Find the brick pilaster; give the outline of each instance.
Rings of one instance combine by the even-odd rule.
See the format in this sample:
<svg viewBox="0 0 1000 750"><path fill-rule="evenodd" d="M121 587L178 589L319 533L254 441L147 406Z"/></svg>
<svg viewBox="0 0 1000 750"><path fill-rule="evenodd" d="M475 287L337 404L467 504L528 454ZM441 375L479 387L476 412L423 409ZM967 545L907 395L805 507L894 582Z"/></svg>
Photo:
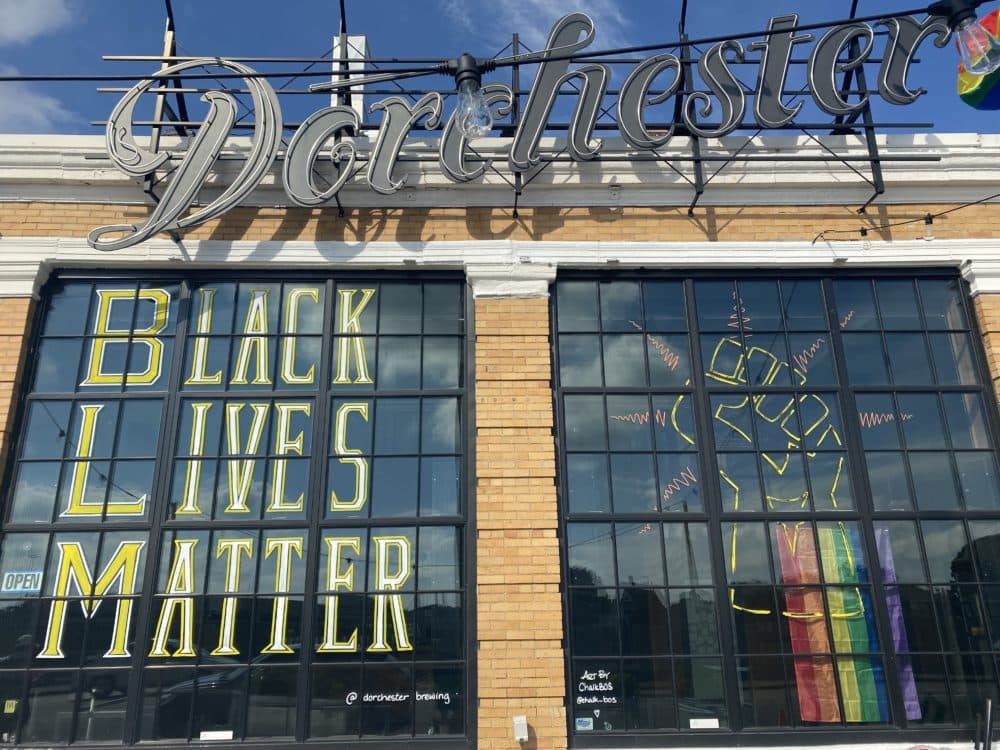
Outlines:
<svg viewBox="0 0 1000 750"><path fill-rule="evenodd" d="M567 747L562 609L559 558L548 305L546 298L498 298L476 300L476 399L477 549L478 733L480 750L515 750L519 744L513 740L512 716L526 714L531 729L527 750L559 749Z"/></svg>

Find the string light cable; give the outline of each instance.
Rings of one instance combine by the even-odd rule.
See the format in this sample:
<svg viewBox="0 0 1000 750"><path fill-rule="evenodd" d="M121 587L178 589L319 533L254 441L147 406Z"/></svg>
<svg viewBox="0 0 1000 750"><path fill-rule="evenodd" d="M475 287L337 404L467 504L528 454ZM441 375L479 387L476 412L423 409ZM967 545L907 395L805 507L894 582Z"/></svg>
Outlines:
<svg viewBox="0 0 1000 750"><path fill-rule="evenodd" d="M723 41L762 37L767 38L774 35L816 30L849 23L875 22L931 12L932 5L905 10L801 25L791 28L772 29L661 43L616 48L606 50L558 54L542 51L488 59L489 69L565 60L576 62L585 62L618 55L711 45ZM433 66L403 67L364 77L313 84L310 89L317 92L435 74L454 75L453 61L442 61ZM0 75L0 82L75 82L135 81L136 75L111 74L107 75L91 74L18 74L14 75ZM277 72L255 71L251 73L202 74L182 72L164 75L154 74L147 76L158 79L181 78L190 80L209 79L285 78L291 75L306 77L330 77L327 71ZM989 0L966 0L971 7L978 7ZM406 58L387 58L383 62L392 63L404 62ZM150 57L154 60L169 61L188 58ZM271 62L288 61L278 58L257 58ZM333 57L321 59L337 62Z"/></svg>
<svg viewBox="0 0 1000 750"><path fill-rule="evenodd" d="M835 229L823 230L814 237L811 244L815 245L820 240L826 240L829 234L848 235L859 234L861 238L866 238L870 232L877 232L902 226L923 223L929 228L937 218L968 208L995 200L1000 198L1000 193L995 193L986 197L949 208L936 213L928 213L923 216L911 219L892 222L855 229ZM925 239L933 239L933 237L925 237Z"/></svg>

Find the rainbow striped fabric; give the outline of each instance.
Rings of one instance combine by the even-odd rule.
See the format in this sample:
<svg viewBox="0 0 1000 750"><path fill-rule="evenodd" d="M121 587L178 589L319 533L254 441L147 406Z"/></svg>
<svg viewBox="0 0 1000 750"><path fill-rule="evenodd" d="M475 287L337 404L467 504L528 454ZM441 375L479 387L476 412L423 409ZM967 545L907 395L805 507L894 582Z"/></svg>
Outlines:
<svg viewBox="0 0 1000 750"><path fill-rule="evenodd" d="M802 522L794 525L777 524L776 535L783 583L787 586L783 616L787 617L795 666L796 688L801 720L807 722L838 723L887 722L888 710L884 671L877 655L880 649L870 604L862 589L868 578L857 529L847 523L821 524L817 528L820 550L818 556L809 524ZM820 565L827 588L825 600L820 585ZM830 651L831 636L836 662L824 654ZM838 684L843 707L842 715L837 699Z"/></svg>
<svg viewBox="0 0 1000 750"><path fill-rule="evenodd" d="M960 98L967 104L977 110L995 110L1000 109L1000 69L984 76L972 74L966 71L964 67L960 62L957 87ZM996 37L1000 26L1000 8L981 18L981 25Z"/></svg>

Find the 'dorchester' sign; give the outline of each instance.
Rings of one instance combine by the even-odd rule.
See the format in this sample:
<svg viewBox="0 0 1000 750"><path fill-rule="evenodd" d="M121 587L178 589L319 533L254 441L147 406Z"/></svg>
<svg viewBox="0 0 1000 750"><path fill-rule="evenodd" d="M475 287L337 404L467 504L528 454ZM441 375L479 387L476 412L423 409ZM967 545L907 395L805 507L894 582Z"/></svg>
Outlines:
<svg viewBox="0 0 1000 750"><path fill-rule="evenodd" d="M161 70L133 87L116 106L106 127L109 156L122 171L133 177L147 176L171 158L167 153L153 153L138 145L132 134L133 112L140 97L165 77L212 64L244 77L256 111L252 145L240 172L222 195L196 211L185 216L215 164L237 118L237 101L225 91L208 91L203 97L210 110L176 167L169 185L143 226L123 225L98 227L87 238L95 249L110 251L132 246L160 232L190 228L223 214L252 192L278 157L283 124L278 98L269 83L244 64L212 58L185 61ZM685 95L680 111L686 131L699 137L721 137L740 127L747 112L747 94L732 68L745 60L745 48L738 40L726 40L712 46L697 60L698 73L708 92L683 93L683 62L672 54L660 54L638 62L623 82L616 102L616 118L622 137L635 150L652 151L668 143L675 126L650 132L645 119L645 109ZM600 63L572 64L568 58L591 45L595 35L593 21L582 13L565 15L555 25L539 58L537 73L508 152L510 170L521 173L541 162L540 141L551 117L559 90L568 82L579 78L578 94L568 130L566 150L575 161L595 159L603 143L592 136L611 79L608 65ZM312 208L330 202L352 176L357 154L354 142L338 138L358 131L361 122L352 107L331 105L314 113L301 124L285 152L282 172L285 190L294 203ZM855 102L846 101L837 81L839 74L858 68L874 54L875 31L866 23L854 22L831 28L814 43L808 62L808 88L817 106L833 116L849 115L868 105L868 93ZM797 33L798 15L772 17L766 39L748 44L748 50L761 53L757 83L751 95L754 119L761 129L780 128L794 121L804 103L789 104L783 93L794 49L815 39L812 34ZM443 97L432 91L414 103L396 96L373 103L371 112L383 112L378 135L367 157L366 176L370 189L389 195L402 187L406 178L393 176L405 138L413 127L438 128L443 117ZM877 82L878 94L891 104L904 105L914 102L924 91L908 88L908 70L921 43L931 35L939 48L946 43L950 32L943 19L930 16L920 22L910 16L888 19L876 24L886 29ZM446 120L439 142L440 170L452 181L465 182L481 177L491 162L467 159L469 148L453 114ZM312 173L324 144L335 138L329 157L340 165L339 176L329 187L318 187ZM509 114L513 99L511 88L501 83L482 87L488 103L501 116ZM719 125L708 128L703 119L716 114Z"/></svg>

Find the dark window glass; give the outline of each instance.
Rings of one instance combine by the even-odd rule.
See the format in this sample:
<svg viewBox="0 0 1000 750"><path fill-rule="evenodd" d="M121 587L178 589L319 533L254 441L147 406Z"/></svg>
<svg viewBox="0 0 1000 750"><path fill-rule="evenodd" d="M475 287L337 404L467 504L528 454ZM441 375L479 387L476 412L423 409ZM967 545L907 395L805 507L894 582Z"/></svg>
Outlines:
<svg viewBox="0 0 1000 750"><path fill-rule="evenodd" d="M457 280L325 278L284 283L247 278L235 281L52 281L46 289L22 422L17 428L0 547L0 743L48 745L276 741L295 744L316 738L464 736L468 709L464 420L465 286Z"/></svg>
<svg viewBox="0 0 1000 750"><path fill-rule="evenodd" d="M560 372L561 382L567 386L582 386L599 387L602 383L601 339L597 336L591 335L563 335L559 337L560 357Z"/></svg>
<svg viewBox="0 0 1000 750"><path fill-rule="evenodd" d="M361 683L361 666L321 666L314 668L312 676L312 700L310 710L310 735L315 738L356 736L360 735L360 716L363 703L359 700L358 689Z"/></svg>
<svg viewBox="0 0 1000 750"><path fill-rule="evenodd" d="M850 333L842 337L847 363L849 381L853 385L880 385L889 383L889 376L883 348L881 335L872 333Z"/></svg>
<svg viewBox="0 0 1000 750"><path fill-rule="evenodd" d="M608 511L610 507L609 485L607 459L604 454L572 454L567 457L567 489L570 512L579 513Z"/></svg>
<svg viewBox="0 0 1000 750"><path fill-rule="evenodd" d="M642 318L640 286L637 282L609 282L600 284L601 318L602 330L607 332L614 331L632 331Z"/></svg>
<svg viewBox="0 0 1000 750"><path fill-rule="evenodd" d="M918 286L927 327L931 329L966 329L968 325L965 309L962 303L962 294L959 282L955 278L946 280L918 280Z"/></svg>
<svg viewBox="0 0 1000 750"><path fill-rule="evenodd" d="M646 346L642 336L634 334L606 335L602 337L603 345L603 362L605 382L610 387L644 386L646 381Z"/></svg>
<svg viewBox="0 0 1000 750"><path fill-rule="evenodd" d="M653 331L682 331L687 329L685 320L686 316L683 285L677 282L668 282L646 281L643 285L644 315L647 329Z"/></svg>
<svg viewBox="0 0 1000 750"><path fill-rule="evenodd" d="M460 667L450 666L426 667L417 666L415 670L415 696L416 702L415 735L459 735L463 733L465 725L464 704L464 673Z"/></svg>
<svg viewBox="0 0 1000 750"><path fill-rule="evenodd" d="M816 280L786 280L781 282L785 320L789 329L796 330L808 329L821 330L827 327L824 305L824 296L821 284Z"/></svg>
<svg viewBox="0 0 1000 750"><path fill-rule="evenodd" d="M672 661L667 659L645 659L641 660L625 660L622 675L625 722L625 728L629 730L643 730L672 729L677 727L677 700L674 692L673 667Z"/></svg>
<svg viewBox="0 0 1000 750"><path fill-rule="evenodd" d="M834 292L838 314L840 318L840 328L845 331L866 330L877 329L879 323L874 300L872 282L868 280L840 280L833 283Z"/></svg>
<svg viewBox="0 0 1000 750"><path fill-rule="evenodd" d="M74 710L77 700L78 680L79 674L74 671L48 671L36 673L30 677L20 741L31 743L52 743L65 744L71 741Z"/></svg>
<svg viewBox="0 0 1000 750"><path fill-rule="evenodd" d="M902 385L930 385L933 381L930 359L926 346L924 336L918 333L887 333L885 341L893 382Z"/></svg>
<svg viewBox="0 0 1000 750"><path fill-rule="evenodd" d="M597 284L592 282L567 282L559 285L557 289L557 306L560 331L566 332L579 331L600 331Z"/></svg>
<svg viewBox="0 0 1000 750"><path fill-rule="evenodd" d="M779 731L834 739L840 729L969 731L986 698L994 695L1000 614L1000 492L988 380L977 370L976 342L961 284L955 277L856 276L785 278L620 274L610 281L582 273L556 282L556 362L563 528L565 533L572 736L593 745L600 733L632 734L615 742L644 746L668 744L665 733ZM571 320L565 301L576 295L580 316Z"/></svg>

